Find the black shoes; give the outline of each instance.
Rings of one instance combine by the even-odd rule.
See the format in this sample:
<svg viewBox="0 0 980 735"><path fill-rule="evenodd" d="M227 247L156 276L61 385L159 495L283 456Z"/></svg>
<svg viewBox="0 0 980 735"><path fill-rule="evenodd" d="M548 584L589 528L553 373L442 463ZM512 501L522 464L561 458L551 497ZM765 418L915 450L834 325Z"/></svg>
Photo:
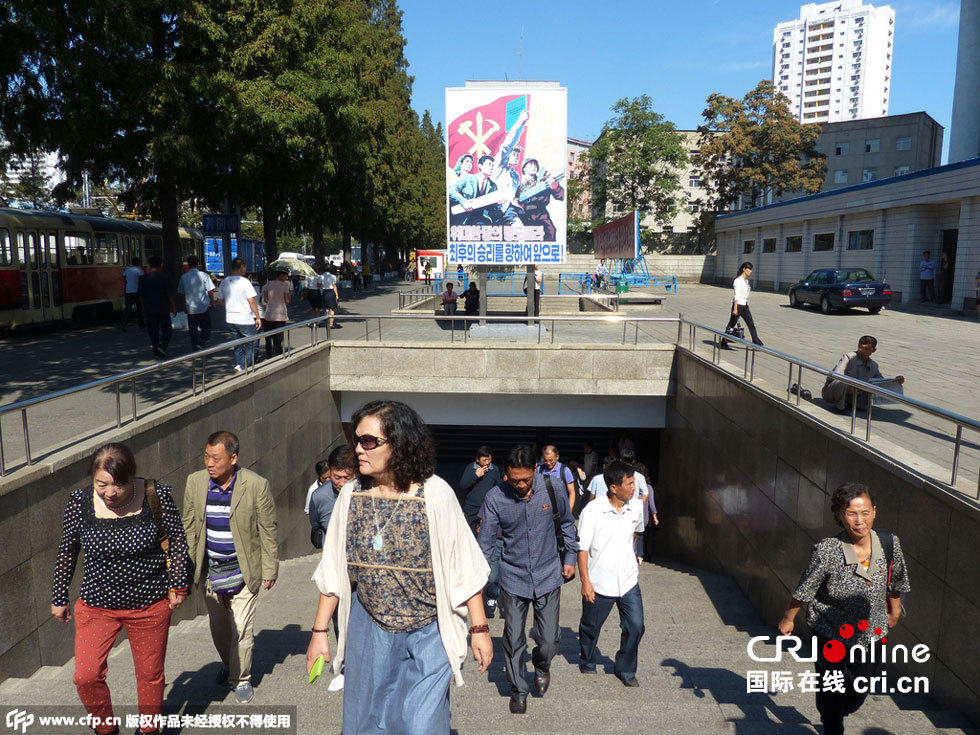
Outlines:
<svg viewBox="0 0 980 735"><path fill-rule="evenodd" d="M764 346L764 343L760 340L753 340L753 343L758 346Z"/></svg>
<svg viewBox="0 0 980 735"><path fill-rule="evenodd" d="M579 669L580 673L587 674L596 674L596 666L589 666L579 663Z"/></svg>
<svg viewBox="0 0 980 735"><path fill-rule="evenodd" d="M510 698L509 709L512 714L526 714L526 707L527 693L512 693Z"/></svg>
<svg viewBox="0 0 980 735"><path fill-rule="evenodd" d="M635 676L629 676L629 677L617 675L617 678L622 682L624 686L629 687L639 687L639 683Z"/></svg>
<svg viewBox="0 0 980 735"><path fill-rule="evenodd" d="M728 342L724 340L722 340L719 344L719 349L726 350L732 350L733 348L729 346Z"/></svg>
<svg viewBox="0 0 980 735"><path fill-rule="evenodd" d="M537 672L536 670L534 677L534 684L538 695L543 697L550 685L550 671Z"/></svg>
<svg viewBox="0 0 980 735"><path fill-rule="evenodd" d="M812 394L809 390L805 388L801 390L798 384L794 383L790 388L790 392L793 396L799 394L800 398L806 400L812 400Z"/></svg>
<svg viewBox="0 0 980 735"><path fill-rule="evenodd" d="M166 353L163 348L158 346L153 348L153 354L156 358L160 359L164 359L167 357Z"/></svg>

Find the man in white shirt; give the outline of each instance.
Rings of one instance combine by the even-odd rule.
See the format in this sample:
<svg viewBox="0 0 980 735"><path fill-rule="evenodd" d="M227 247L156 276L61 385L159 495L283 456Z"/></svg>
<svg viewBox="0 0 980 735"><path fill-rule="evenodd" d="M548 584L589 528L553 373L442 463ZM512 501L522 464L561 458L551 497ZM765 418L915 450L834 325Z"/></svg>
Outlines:
<svg viewBox="0 0 980 735"><path fill-rule="evenodd" d="M198 269L199 261L196 255L189 255L186 260L189 269L181 276L179 281L177 291L184 296L190 339L194 350L205 349L211 333L211 320L210 309L212 305L212 294L214 286L210 276Z"/></svg>
<svg viewBox="0 0 980 735"><path fill-rule="evenodd" d="M224 303L226 323L233 340L257 336L262 324L256 301L257 293L249 280L245 277L246 267L244 260L235 257L231 265L231 274L221 282L218 291L218 301ZM236 362L235 371L242 372L250 364L254 364L254 354L257 340L233 347Z"/></svg>
<svg viewBox="0 0 980 735"><path fill-rule="evenodd" d="M334 266L329 266L327 270L322 274L323 292L322 291L324 308L333 316L337 310L339 301L338 280ZM342 328L340 324L335 324L332 317L329 321L329 328L334 329Z"/></svg>
<svg viewBox="0 0 980 735"><path fill-rule="evenodd" d="M144 329L145 325L140 299L138 294L139 286L139 280L144 274L140 257L133 257L130 266L123 271L122 278L125 284L125 301L121 329L126 331L133 308L135 308L139 326Z"/></svg>
<svg viewBox="0 0 980 735"><path fill-rule="evenodd" d="M635 491L634 470L624 462L616 460L605 468L604 475L608 490L605 497L599 497L584 508L580 519L578 563L583 599L583 607L579 629L580 650L579 665L581 673L592 673L596 670L597 643L600 631L613 606L618 608L622 633L620 647L615 657L614 673L627 688L639 686L636 676L639 643L645 631L641 593L638 584L638 563L634 548L634 538L643 531L643 505L633 498Z"/></svg>

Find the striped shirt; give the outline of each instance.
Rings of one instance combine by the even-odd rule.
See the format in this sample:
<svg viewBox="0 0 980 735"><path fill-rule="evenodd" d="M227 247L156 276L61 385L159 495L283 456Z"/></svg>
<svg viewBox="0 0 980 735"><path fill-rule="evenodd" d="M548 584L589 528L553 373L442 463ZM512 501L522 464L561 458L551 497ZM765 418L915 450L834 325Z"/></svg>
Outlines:
<svg viewBox="0 0 980 735"><path fill-rule="evenodd" d="M237 555L230 527L230 507L232 495L237 479L237 470L226 491L211 478L208 486L205 517L206 525L206 551L209 558L216 562L222 562L237 559Z"/></svg>

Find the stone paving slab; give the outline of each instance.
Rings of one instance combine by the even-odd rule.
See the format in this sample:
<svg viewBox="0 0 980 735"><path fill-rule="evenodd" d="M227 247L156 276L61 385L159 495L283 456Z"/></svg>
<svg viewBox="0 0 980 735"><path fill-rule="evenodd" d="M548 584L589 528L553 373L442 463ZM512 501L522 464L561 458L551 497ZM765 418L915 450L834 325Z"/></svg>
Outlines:
<svg viewBox="0 0 980 735"><path fill-rule="evenodd" d="M509 687L503 669L501 647L502 621L498 616L490 621L496 656L486 676L479 675L471 659L464 667L465 687L451 687L452 726L457 735L478 735L487 732L544 735L561 733L717 735L815 734L820 730L809 723L817 717L811 694L747 694L745 670L760 667L745 656L746 644L752 635L774 632L765 628L735 584L728 578L670 562L642 565L640 579L645 605L646 633L640 646L639 689L624 688L610 672L620 633L617 615L613 610L601 633L598 673L585 675L577 670L577 629L581 606L577 582L563 587L559 652L553 663L551 688L544 698L529 697L527 716L511 715L507 709ZM261 595L256 614L256 645L253 672L256 694L252 703L239 709L251 713L273 704L296 705L299 735L340 732L343 694L327 692L328 675L313 687L305 685L305 652L316 601L316 590L309 578L319 558L313 555L283 562L276 587ZM232 694L213 685L218 668L205 616L179 622L171 631L166 668L165 711L207 713L217 704L234 705ZM927 697L871 696L860 712L848 720L848 732L869 735L915 735L937 733L980 735L960 714L943 710ZM78 703L72 682L73 661L61 667L45 667L28 680L10 679L0 685L0 707ZM110 655L108 679L116 705L133 705L136 697L129 645L123 642ZM803 671L805 664L784 665L787 670Z"/></svg>

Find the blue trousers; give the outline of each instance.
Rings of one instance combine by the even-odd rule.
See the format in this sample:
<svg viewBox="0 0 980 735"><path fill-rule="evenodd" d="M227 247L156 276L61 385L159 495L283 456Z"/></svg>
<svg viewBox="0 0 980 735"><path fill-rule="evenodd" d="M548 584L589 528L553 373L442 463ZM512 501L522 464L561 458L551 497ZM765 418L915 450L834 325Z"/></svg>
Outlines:
<svg viewBox="0 0 980 735"><path fill-rule="evenodd" d="M596 664L597 642L600 631L614 605L618 607L622 632L620 646L615 658L614 672L617 676L628 678L635 676L637 668L638 646L645 630L642 601L639 585L635 585L621 597L607 597L596 593L594 602L590 603L584 598L579 630L580 648L580 665L588 669L594 669Z"/></svg>
<svg viewBox="0 0 980 735"><path fill-rule="evenodd" d="M378 627L363 607L354 593L348 625L344 672L343 735L448 735L450 727L449 692L452 670L439 633L437 621L419 630L406 633L390 633Z"/></svg>
<svg viewBox="0 0 980 735"><path fill-rule="evenodd" d="M243 369L254 363L254 354L257 344L257 340L242 345L238 345L233 348L234 355L237 366ZM258 335L258 329L254 323L250 324L236 324L228 323L227 326L231 335L233 340Z"/></svg>

